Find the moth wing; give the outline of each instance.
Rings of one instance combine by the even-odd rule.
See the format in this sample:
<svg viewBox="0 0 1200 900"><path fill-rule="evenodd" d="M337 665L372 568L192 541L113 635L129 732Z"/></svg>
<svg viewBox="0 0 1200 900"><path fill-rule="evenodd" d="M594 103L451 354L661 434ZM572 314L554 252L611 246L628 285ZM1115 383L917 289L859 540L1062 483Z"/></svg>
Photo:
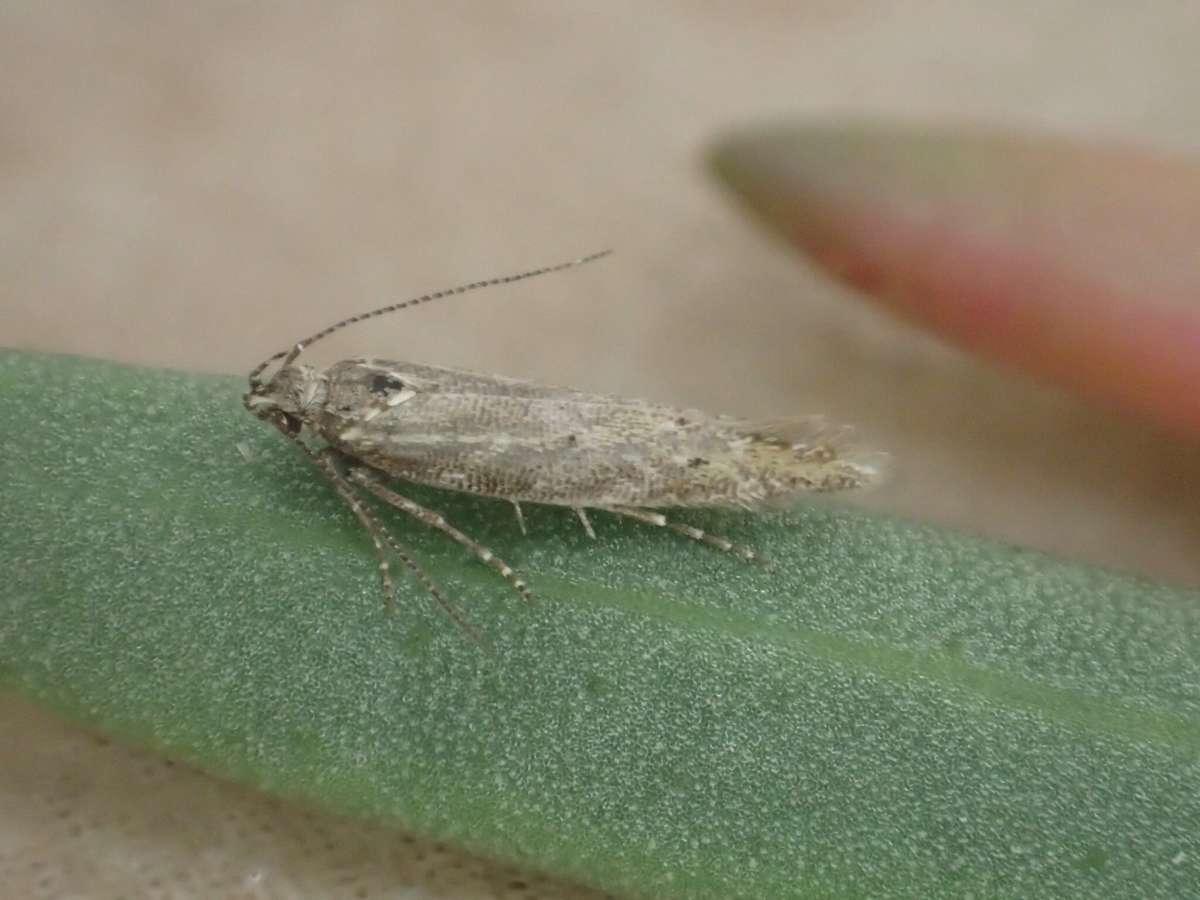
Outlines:
<svg viewBox="0 0 1200 900"><path fill-rule="evenodd" d="M848 466L860 476L864 485L878 481L886 474L890 461L888 455L878 451L865 449L858 441L855 429L850 426L832 422L820 415L775 418L744 422L743 427L747 433L771 443L788 445L799 454L817 461Z"/></svg>
<svg viewBox="0 0 1200 900"><path fill-rule="evenodd" d="M496 375L487 375L460 368L412 362L397 361L371 357L359 357L339 363L329 370L344 372L349 378L361 378L363 374L376 372L394 375L418 391L436 390L449 393L512 397L542 397L552 394L586 399L594 396L582 391L539 384L522 379Z"/></svg>
<svg viewBox="0 0 1200 900"><path fill-rule="evenodd" d="M848 426L832 423L822 415L809 415L744 421L743 426L747 432L777 443L786 443L797 449L823 446L842 447L852 443L852 429Z"/></svg>

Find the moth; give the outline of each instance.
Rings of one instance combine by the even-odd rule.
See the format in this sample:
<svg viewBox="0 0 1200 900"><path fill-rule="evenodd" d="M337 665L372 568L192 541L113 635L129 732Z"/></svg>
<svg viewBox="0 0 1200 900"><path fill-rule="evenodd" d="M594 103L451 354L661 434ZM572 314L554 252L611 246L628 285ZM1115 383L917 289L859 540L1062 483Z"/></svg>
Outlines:
<svg viewBox="0 0 1200 900"><path fill-rule="evenodd" d="M521 503L545 504L573 509L588 537L595 537L587 511L598 510L668 529L750 561L761 559L754 550L666 517L662 509L701 507L759 508L810 493L858 488L878 479L881 456L858 449L843 428L830 426L819 416L755 422L654 403L532 383L448 367L373 358L349 358L323 370L296 362L305 349L346 326L438 299L568 269L605 256L607 251L559 264L433 292L344 319L267 358L249 373L244 406L299 446L328 479L373 539L387 605L395 604L390 562L398 559L454 620L470 631L465 620L366 502L364 492L443 532L496 571L525 599L532 595L511 566L435 512L400 494L390 482L410 482L511 502L521 531L526 533ZM317 450L303 437L306 430L324 443ZM281 360L270 378L263 374Z"/></svg>

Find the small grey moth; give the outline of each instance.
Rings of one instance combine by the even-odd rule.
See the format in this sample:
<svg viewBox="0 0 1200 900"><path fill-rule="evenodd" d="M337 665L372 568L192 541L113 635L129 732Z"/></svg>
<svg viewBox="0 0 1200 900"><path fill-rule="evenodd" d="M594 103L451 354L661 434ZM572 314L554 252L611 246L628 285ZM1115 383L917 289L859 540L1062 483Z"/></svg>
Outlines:
<svg viewBox="0 0 1200 900"><path fill-rule="evenodd" d="M471 631L461 615L362 498L362 490L448 535L496 571L525 599L531 592L509 565L435 512L398 493L385 482L392 478L511 502L523 534L522 502L545 504L573 509L589 537L594 537L587 510L600 510L671 530L747 560L761 559L754 550L666 517L660 510L677 507L733 507L751 509L808 493L852 489L875 481L880 473L879 455L857 450L844 428L832 427L818 416L755 422L645 401L552 387L447 367L372 358L350 358L322 370L296 362L307 347L348 325L444 297L564 270L607 255L607 251L560 264L441 290L344 319L267 358L250 372L244 406L297 444L324 473L373 539L388 605L395 604L389 561L398 559L458 624ZM306 429L325 443L316 450L301 437ZM263 372L280 359L280 365L268 379Z"/></svg>

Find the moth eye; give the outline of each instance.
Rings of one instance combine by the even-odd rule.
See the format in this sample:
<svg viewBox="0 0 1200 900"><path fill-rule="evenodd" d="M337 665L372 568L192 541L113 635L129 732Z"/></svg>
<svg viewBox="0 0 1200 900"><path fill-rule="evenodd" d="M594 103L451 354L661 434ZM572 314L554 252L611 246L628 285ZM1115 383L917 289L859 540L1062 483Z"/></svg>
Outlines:
<svg viewBox="0 0 1200 900"><path fill-rule="evenodd" d="M377 374L372 377L369 389L371 393L378 394L388 394L394 392L403 390L404 386L403 382L395 376L390 374Z"/></svg>

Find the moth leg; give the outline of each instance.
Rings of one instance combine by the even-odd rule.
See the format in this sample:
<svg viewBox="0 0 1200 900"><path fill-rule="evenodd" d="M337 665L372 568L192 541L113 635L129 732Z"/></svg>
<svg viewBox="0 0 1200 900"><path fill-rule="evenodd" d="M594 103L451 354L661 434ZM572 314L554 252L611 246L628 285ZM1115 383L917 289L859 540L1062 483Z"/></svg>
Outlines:
<svg viewBox="0 0 1200 900"><path fill-rule="evenodd" d="M316 454L306 445L297 440L301 447L307 451L312 459L331 480L338 493L368 532L374 544L385 597L385 606L389 611L395 609L396 604L394 584L390 572L390 566L384 546L385 542L391 544L390 536L383 525L361 502L351 486L345 480L332 462L331 454L325 451Z"/></svg>
<svg viewBox="0 0 1200 900"><path fill-rule="evenodd" d="M379 561L379 565L385 593L385 605L390 611L396 608L394 585L390 573L390 567L382 542L386 543L393 553L450 617L473 639L482 642L481 636L465 619L459 610L451 604L431 578L410 555L409 551L392 536L374 514L360 502L358 496L337 469L332 460L341 455L332 448L326 448L318 453L310 453L315 461L330 478L338 492L371 535Z"/></svg>
<svg viewBox="0 0 1200 900"><path fill-rule="evenodd" d="M483 562L495 569L525 600L533 600L532 595L524 582L516 576L514 570L485 547L450 524L439 514L422 506L382 485L368 469L355 467L350 470L350 478L386 502L441 531L469 550Z"/></svg>
<svg viewBox="0 0 1200 900"><path fill-rule="evenodd" d="M513 500L512 501L518 524L522 535L527 535L527 532L521 507L519 501Z"/></svg>
<svg viewBox="0 0 1200 900"><path fill-rule="evenodd" d="M765 563L766 561L759 553L748 547L734 543L723 537L711 534L693 526L670 521L662 514L631 507L605 507L607 511L660 527L664 527L693 539L710 545L722 551L738 556L747 561Z"/></svg>
<svg viewBox="0 0 1200 900"><path fill-rule="evenodd" d="M405 565L414 579L418 581L456 624L478 643L483 643L482 636L465 618L462 614L443 594L431 578L408 553L406 549L389 533L385 530L383 534L393 552Z"/></svg>
<svg viewBox="0 0 1200 900"><path fill-rule="evenodd" d="M584 508L580 507L573 507L588 537L595 540L596 536L592 526L587 516Z"/></svg>

